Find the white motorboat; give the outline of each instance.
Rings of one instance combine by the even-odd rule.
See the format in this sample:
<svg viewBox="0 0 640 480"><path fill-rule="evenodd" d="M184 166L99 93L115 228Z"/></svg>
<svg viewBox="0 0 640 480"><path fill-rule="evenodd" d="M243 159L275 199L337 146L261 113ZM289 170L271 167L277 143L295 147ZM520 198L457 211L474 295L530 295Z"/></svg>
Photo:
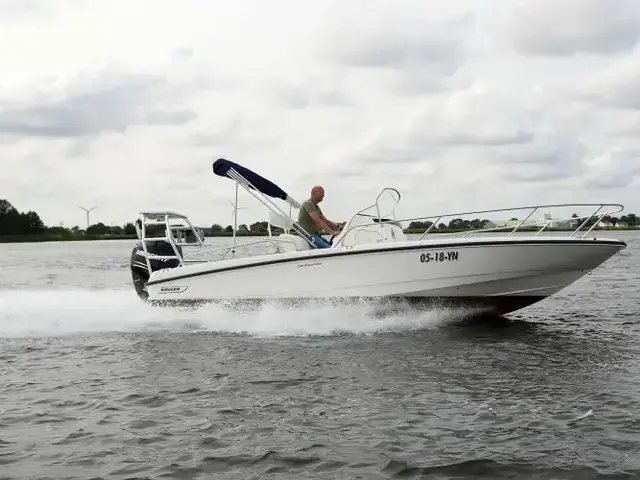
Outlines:
<svg viewBox="0 0 640 480"><path fill-rule="evenodd" d="M603 217L623 210L622 205L588 204L538 205L505 209L458 213L400 220L396 218L396 206L400 200L400 193L391 187L383 189L372 205L355 213L332 241L331 248L316 248L290 213L301 205L275 184L252 171L226 159L218 159L213 164L214 174L236 181L236 205L239 185L270 210L268 236L239 244L236 232L238 209L234 208L234 231L229 245L213 248L185 215L169 211L141 212L136 224L139 241L131 255L131 270L135 288L141 299L164 304L212 302L282 301L286 302L370 300L397 301L419 305L426 304L477 306L502 314L523 308L558 292L600 265L625 247L625 242L617 239L596 237L593 230ZM516 210L528 212L526 217L513 225L439 234L437 225L444 219L473 215L512 214ZM531 221L534 213L561 207L587 207L593 210L589 215L569 219L576 228L569 233L547 232L553 220ZM404 225L416 221L429 221L432 225L421 235L412 237L405 234ZM384 198L391 201L390 211L383 213ZM282 201L289 209L288 215L277 203Z"/></svg>

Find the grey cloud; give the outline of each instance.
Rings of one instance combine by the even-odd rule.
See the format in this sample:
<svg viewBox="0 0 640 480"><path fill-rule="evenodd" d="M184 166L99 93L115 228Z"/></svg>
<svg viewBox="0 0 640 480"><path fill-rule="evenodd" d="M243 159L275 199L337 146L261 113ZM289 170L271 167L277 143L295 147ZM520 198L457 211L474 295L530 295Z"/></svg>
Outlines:
<svg viewBox="0 0 640 480"><path fill-rule="evenodd" d="M341 61L352 66L369 67L401 67L407 65L419 65L425 63L448 63L449 55L457 57L461 54L461 45L456 39L440 38L429 41L418 38L410 39L405 43L402 39L397 38L379 39L373 44L356 44L337 55Z"/></svg>
<svg viewBox="0 0 640 480"><path fill-rule="evenodd" d="M186 135L185 142L191 146L205 148L215 147L240 154L254 150L262 150L278 146L284 142L286 134L281 130L269 129L270 119L251 119L231 118L221 125L211 126L206 129L200 128L197 132Z"/></svg>
<svg viewBox="0 0 640 480"><path fill-rule="evenodd" d="M605 153L599 157L587 159L585 163L587 170L585 176L585 186L592 188L610 189L613 188L624 188L629 187L637 176L640 175L640 152L633 150L616 149Z"/></svg>
<svg viewBox="0 0 640 480"><path fill-rule="evenodd" d="M203 129L198 132L187 135L187 143L196 147L209 147L215 145L225 144L238 138L241 132L248 127L246 119L238 118L229 118L222 126L210 127L205 130Z"/></svg>
<svg viewBox="0 0 640 480"><path fill-rule="evenodd" d="M525 55L542 56L569 56L581 53L607 54L632 49L640 37L640 5L637 0L619 0L614 3L600 0L528 0L524 6L516 8L513 22L510 26L510 33L517 51Z"/></svg>
<svg viewBox="0 0 640 480"><path fill-rule="evenodd" d="M612 131L613 135L620 137L627 137L636 138L640 137L640 120L633 125L624 125Z"/></svg>
<svg viewBox="0 0 640 480"><path fill-rule="evenodd" d="M11 22L13 21L25 19L40 18L44 16L51 17L55 9L53 4L45 1L23 0L2 0L0 3L0 22L5 21Z"/></svg>
<svg viewBox="0 0 640 480"><path fill-rule="evenodd" d="M332 35L332 41L329 46L323 46L323 56L332 62L349 69L348 73L362 75L360 84L369 87L377 85L403 95L413 95L441 90L446 80L456 73L468 56L471 36L476 18L470 13L454 19L437 23L431 22L428 8L423 10L424 16L399 19L385 18L383 25L376 24L368 29L352 22Z"/></svg>
<svg viewBox="0 0 640 480"><path fill-rule="evenodd" d="M405 139L413 145L425 145L451 147L477 146L496 147L513 145L518 146L533 142L535 138L535 131L541 126L536 117L538 108L537 101L532 101L531 97L502 87L484 87L481 83L470 88L455 90L451 89L445 93L432 97L410 119Z"/></svg>
<svg viewBox="0 0 640 480"><path fill-rule="evenodd" d="M270 93L278 106L295 109L303 109L318 106L343 106L353 104L345 93L335 89L325 88L314 89L312 86L308 85L304 87L279 87Z"/></svg>
<svg viewBox="0 0 640 480"><path fill-rule="evenodd" d="M412 176L410 172L417 168L428 168L431 178L436 178L446 170L450 160L465 158L476 159L479 164L504 166L514 162L549 165L556 158L550 152L542 151L530 153L526 159L521 155L521 151L529 151L535 138L532 133L519 131L483 135L464 132L431 132L425 127L421 131L414 129L407 135L387 135L383 134L362 146L344 154L339 167L333 168L331 172L342 177L357 177L377 169L388 172L395 166L395 173ZM473 147L488 147L481 150Z"/></svg>
<svg viewBox="0 0 640 480"><path fill-rule="evenodd" d="M546 167L553 167L554 165L575 166L582 160L588 151L586 146L582 143L574 142L561 138L553 139L535 138L527 150L512 150L497 156L498 161L514 164L531 164L542 165Z"/></svg>
<svg viewBox="0 0 640 480"><path fill-rule="evenodd" d="M525 114L516 114L515 119L504 117L506 115L496 112L474 115L467 118L462 115L458 118L449 119L441 116L438 112L418 116L415 120L408 135L408 139L412 144L421 145L448 146L487 146L520 145L534 141L534 134L525 127L525 121L518 118ZM473 106L468 106L472 114ZM483 120L485 114L488 118Z"/></svg>
<svg viewBox="0 0 640 480"><path fill-rule="evenodd" d="M600 176L587 179L586 184L587 187L608 189L609 188L625 188L629 186L635 178L635 175L631 175L626 172L617 172L609 176Z"/></svg>
<svg viewBox="0 0 640 480"><path fill-rule="evenodd" d="M179 110L162 110L152 111L141 118L142 123L150 125L178 125L187 123L199 117L197 114L189 110Z"/></svg>
<svg viewBox="0 0 640 480"><path fill-rule="evenodd" d="M192 47L184 46L186 47L181 47L175 50L173 54L174 58L175 59L180 61L190 59L195 55L195 51Z"/></svg>
<svg viewBox="0 0 640 480"><path fill-rule="evenodd" d="M571 177L572 171L563 165L523 164L525 165L520 165L516 168L509 168L505 169L502 177L506 180L522 182L529 182L552 181L565 179Z"/></svg>
<svg viewBox="0 0 640 480"><path fill-rule="evenodd" d="M426 157L427 153L426 149L408 147L388 147L372 148L369 152L361 154L359 159L366 164L387 164L395 165L417 163L424 161Z"/></svg>
<svg viewBox="0 0 640 480"><path fill-rule="evenodd" d="M453 56L440 62L433 62L420 65L413 65L393 70L393 74L389 76L382 75L382 83L387 86L396 93L405 96L420 96L441 91L445 88L447 82L457 71L463 61Z"/></svg>
<svg viewBox="0 0 640 480"><path fill-rule="evenodd" d="M385 169L396 166L400 169L432 159L436 156L431 145L415 142L405 136L388 135L383 129L379 134L338 153L334 157L336 165L331 167L330 171L339 175L356 176L370 173L371 168L381 167Z"/></svg>
<svg viewBox="0 0 640 480"><path fill-rule="evenodd" d="M397 24L389 23L383 28L379 27L369 34L360 34L354 26L350 25L346 32L338 36L333 55L339 62L358 67L394 67L417 66L430 63L441 64L457 63L466 53L466 41L475 21L473 14L467 13L462 17L436 24L427 24L411 25L404 23Z"/></svg>
<svg viewBox="0 0 640 480"><path fill-rule="evenodd" d="M379 180L383 178L392 185L406 185L400 190L406 190L408 184L415 186L425 181L432 182L437 181L445 171L446 161L438 154L439 152L428 146L398 145L376 142L345 152L337 158L333 165L321 167L306 181L313 182L313 178L323 174L331 177L333 182L343 182L351 188L363 188L366 192L368 183L367 178Z"/></svg>
<svg viewBox="0 0 640 480"><path fill-rule="evenodd" d="M530 182L580 179L586 188L628 188L640 172L639 162L640 158L640 152L632 150L615 150L596 155L588 150L586 146L582 144L559 140L558 145L548 145L542 148L534 146L530 153L522 155L501 156L499 161L507 161L511 163L511 167L506 164L502 177L508 181Z"/></svg>
<svg viewBox="0 0 640 480"><path fill-rule="evenodd" d="M164 78L156 75L116 75L99 78L88 87L80 85L72 85L66 97L49 101L38 99L26 105L9 104L0 110L0 134L52 137L79 137L111 131L116 132L124 131L129 125L139 124L158 125L175 125L184 124L198 116L193 112L185 109L170 110L155 105L168 97L169 89Z"/></svg>
<svg viewBox="0 0 640 480"><path fill-rule="evenodd" d="M480 132L476 134L472 133L460 133L452 132L448 134L435 135L431 140L433 144L453 146L458 145L498 146L503 145L530 143L534 138L533 134L529 132L519 131L513 132L506 132L488 133L484 134Z"/></svg>
<svg viewBox="0 0 640 480"><path fill-rule="evenodd" d="M552 181L566 179L582 174L587 170L583 161L588 151L587 146L579 142L575 142L563 137L542 137L535 137L531 143L517 148L506 147L491 155L487 155L486 162L494 165L503 167L502 177L506 180L524 182Z"/></svg>
<svg viewBox="0 0 640 480"><path fill-rule="evenodd" d="M640 90L638 86L640 78L640 65L638 65L635 72L628 70L624 67L620 69L612 69L595 76L572 94L573 98L579 101L585 101L596 105L603 106L613 107L625 110L640 110Z"/></svg>
<svg viewBox="0 0 640 480"><path fill-rule="evenodd" d="M483 156L490 156L489 164L495 161L502 164L508 161L508 155L498 150L489 149L479 152L472 147L506 148L506 138L486 139L482 140L473 138L459 137L457 143L454 136L447 137L446 141L426 135L422 137L411 135L397 141L390 139L380 139L361 148L345 154L338 174L356 176L361 175L370 168L380 166L387 169L396 165L398 172L407 173L406 169L411 169L413 165L429 166L434 172L440 172L447 163L447 158L458 157L462 156L471 158L476 157L486 163ZM530 140L523 135L522 144L526 144ZM453 150L454 147L460 147L464 153L457 149ZM533 163L541 159L530 159Z"/></svg>
<svg viewBox="0 0 640 480"><path fill-rule="evenodd" d="M92 135L88 135L81 137L72 142L70 146L66 149L66 156L69 158L81 158L83 159L87 157L91 151L91 149L98 138L97 134Z"/></svg>

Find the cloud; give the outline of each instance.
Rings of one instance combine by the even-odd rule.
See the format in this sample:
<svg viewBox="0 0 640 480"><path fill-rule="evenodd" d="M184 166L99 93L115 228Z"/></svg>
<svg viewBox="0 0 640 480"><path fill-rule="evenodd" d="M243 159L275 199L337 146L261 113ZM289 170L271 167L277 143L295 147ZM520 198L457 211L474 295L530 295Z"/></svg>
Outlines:
<svg viewBox="0 0 640 480"><path fill-rule="evenodd" d="M434 20L428 10L398 9L379 2L374 2L368 6L367 13L361 17L359 22L353 23L352 11L347 11L347 21L343 23L338 20L339 27L334 35L336 41L331 43L328 52L338 62L346 65L358 67L387 67L391 68L422 67L429 65L444 67L444 72L460 64L467 54L467 43L474 24L474 17L471 11L457 17Z"/></svg>
<svg viewBox="0 0 640 480"><path fill-rule="evenodd" d="M589 53L605 55L631 50L640 38L640 11L636 0L617 0L615 4L599 0L564 0L560 2L551 0L520 0L513 12L512 22L508 28L515 49L524 55L561 56L569 56L581 53Z"/></svg>
<svg viewBox="0 0 640 480"><path fill-rule="evenodd" d="M630 55L616 59L606 68L592 73L580 83L579 88L573 93L577 100L591 102L600 106L629 110L640 110L640 90L638 86L640 82L640 46L637 46Z"/></svg>
<svg viewBox="0 0 640 480"><path fill-rule="evenodd" d="M635 176L640 174L640 151L627 151L620 149L612 149L599 155L585 160L585 165L589 168L585 176L585 180L588 187L609 189L629 187L634 180Z"/></svg>
<svg viewBox="0 0 640 480"><path fill-rule="evenodd" d="M294 0L218 2L157 0L151 22L145 2L65 2L0 3L0 44L9 46L0 58L0 186L5 196L20 209L39 211L47 223L84 224L84 215L77 205L99 205L92 218L106 223L131 221L139 210L168 208L189 213L197 224L229 223L234 182L212 175L211 164L218 156L232 159L271 179L298 199L306 198L312 185L323 184L327 192L324 209L330 217L345 219L355 210L371 204L381 187L397 187L403 195L398 214L410 216L544 202L592 201L595 194L627 204L627 210L640 212L637 163L640 144L637 134L640 104L637 36L640 4L622 0L615 8L589 0L578 2L521 1L511 9L496 9L496 1L446 3L320 0L312 3ZM242 223L263 220L267 212L241 191Z"/></svg>
<svg viewBox="0 0 640 480"><path fill-rule="evenodd" d="M547 137L541 136L535 138L525 150L511 148L500 152L488 160L493 165L501 165L507 167L502 169L501 177L507 181L530 182L546 182L565 179L580 174L584 169L582 161L588 150L585 145L563 136L553 136Z"/></svg>
<svg viewBox="0 0 640 480"><path fill-rule="evenodd" d="M44 94L36 96L32 102L4 105L0 113L0 134L60 137L78 137L105 132L123 132L129 125L181 125L198 117L193 111L178 107L167 107L163 105L169 98L169 92L164 78L154 75L122 75L106 73L87 78L71 84L55 98L48 100Z"/></svg>
<svg viewBox="0 0 640 480"><path fill-rule="evenodd" d="M447 146L464 145L493 146L528 143L533 139L533 126L531 120L532 113L528 98L516 97L512 93L499 87L489 88L476 84L470 88L458 90L444 95L429 102L424 113L419 114L413 121L411 136L429 144Z"/></svg>
<svg viewBox="0 0 640 480"><path fill-rule="evenodd" d="M330 24L327 37L323 37L321 52L322 58L345 68L345 74L359 75L370 83L379 84L381 88L392 88L396 93L413 95L442 89L448 79L456 73L470 53L475 23L472 11L462 9L444 13L444 17L437 15L417 2L408 2L403 9L387 2L372 1L341 3L340 8L330 9Z"/></svg>
<svg viewBox="0 0 640 480"><path fill-rule="evenodd" d="M45 17L51 15L54 11L49 4L44 1L38 2L34 0L4 0L0 5L0 22L8 22L20 20Z"/></svg>
<svg viewBox="0 0 640 480"><path fill-rule="evenodd" d="M614 127L609 129L610 133L615 136L627 137L636 138L640 136L640 116L636 115L635 118L627 120L628 119L620 119L619 124Z"/></svg>

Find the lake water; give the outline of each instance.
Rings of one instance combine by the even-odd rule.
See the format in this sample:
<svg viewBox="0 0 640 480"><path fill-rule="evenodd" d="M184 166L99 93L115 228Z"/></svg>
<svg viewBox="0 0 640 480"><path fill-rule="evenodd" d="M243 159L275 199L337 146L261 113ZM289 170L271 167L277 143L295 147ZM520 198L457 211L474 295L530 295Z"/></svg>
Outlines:
<svg viewBox="0 0 640 480"><path fill-rule="evenodd" d="M158 308L141 303L132 289L128 265L132 241L0 245L0 478L186 478L322 478L333 479L434 478L441 479L492 478L640 478L640 231L606 233L628 241L628 248L560 294L503 319L469 321L449 311L407 312L379 316L365 305L289 310L267 306L254 312L234 312L212 305L195 310ZM211 239L222 244L230 239Z"/></svg>

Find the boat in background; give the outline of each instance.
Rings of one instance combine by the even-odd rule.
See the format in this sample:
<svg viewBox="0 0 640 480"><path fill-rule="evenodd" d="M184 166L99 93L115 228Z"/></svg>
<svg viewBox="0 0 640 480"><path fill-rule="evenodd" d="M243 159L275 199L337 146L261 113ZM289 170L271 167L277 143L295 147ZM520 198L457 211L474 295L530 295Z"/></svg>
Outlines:
<svg viewBox="0 0 640 480"><path fill-rule="evenodd" d="M340 233L331 239L331 248L316 248L309 235L291 216L291 210L300 208L300 203L271 181L236 163L220 158L213 163L213 173L236 182L236 204L239 185L269 210L268 237L239 243L236 236L237 208L234 209L234 230L230 246L212 247L185 214L167 211L142 211L135 223L139 240L131 255L131 271L135 289L140 298L158 304L170 305L209 302L246 302L270 300L291 303L373 300L421 305L470 306L501 314L512 312L549 297L576 281L626 247L625 242L612 238L598 238L591 232L604 217L624 210L619 204L576 204L544 205L437 215L400 220L396 218L396 208L402 195L394 188L383 188L373 204L353 214ZM476 229L458 233L432 233L443 219L492 214L512 215L516 211L527 211L527 216L512 226ZM553 221L547 212L554 208L590 208L590 214L582 217L572 232L542 236ZM421 235L411 238L404 233L407 224L418 221L429 221L431 226ZM535 231L523 232L524 227L531 229L532 214L543 211L547 215ZM389 208L385 210L384 199L389 201ZM273 235L275 227L283 232ZM275 201L283 202L282 209Z"/></svg>

